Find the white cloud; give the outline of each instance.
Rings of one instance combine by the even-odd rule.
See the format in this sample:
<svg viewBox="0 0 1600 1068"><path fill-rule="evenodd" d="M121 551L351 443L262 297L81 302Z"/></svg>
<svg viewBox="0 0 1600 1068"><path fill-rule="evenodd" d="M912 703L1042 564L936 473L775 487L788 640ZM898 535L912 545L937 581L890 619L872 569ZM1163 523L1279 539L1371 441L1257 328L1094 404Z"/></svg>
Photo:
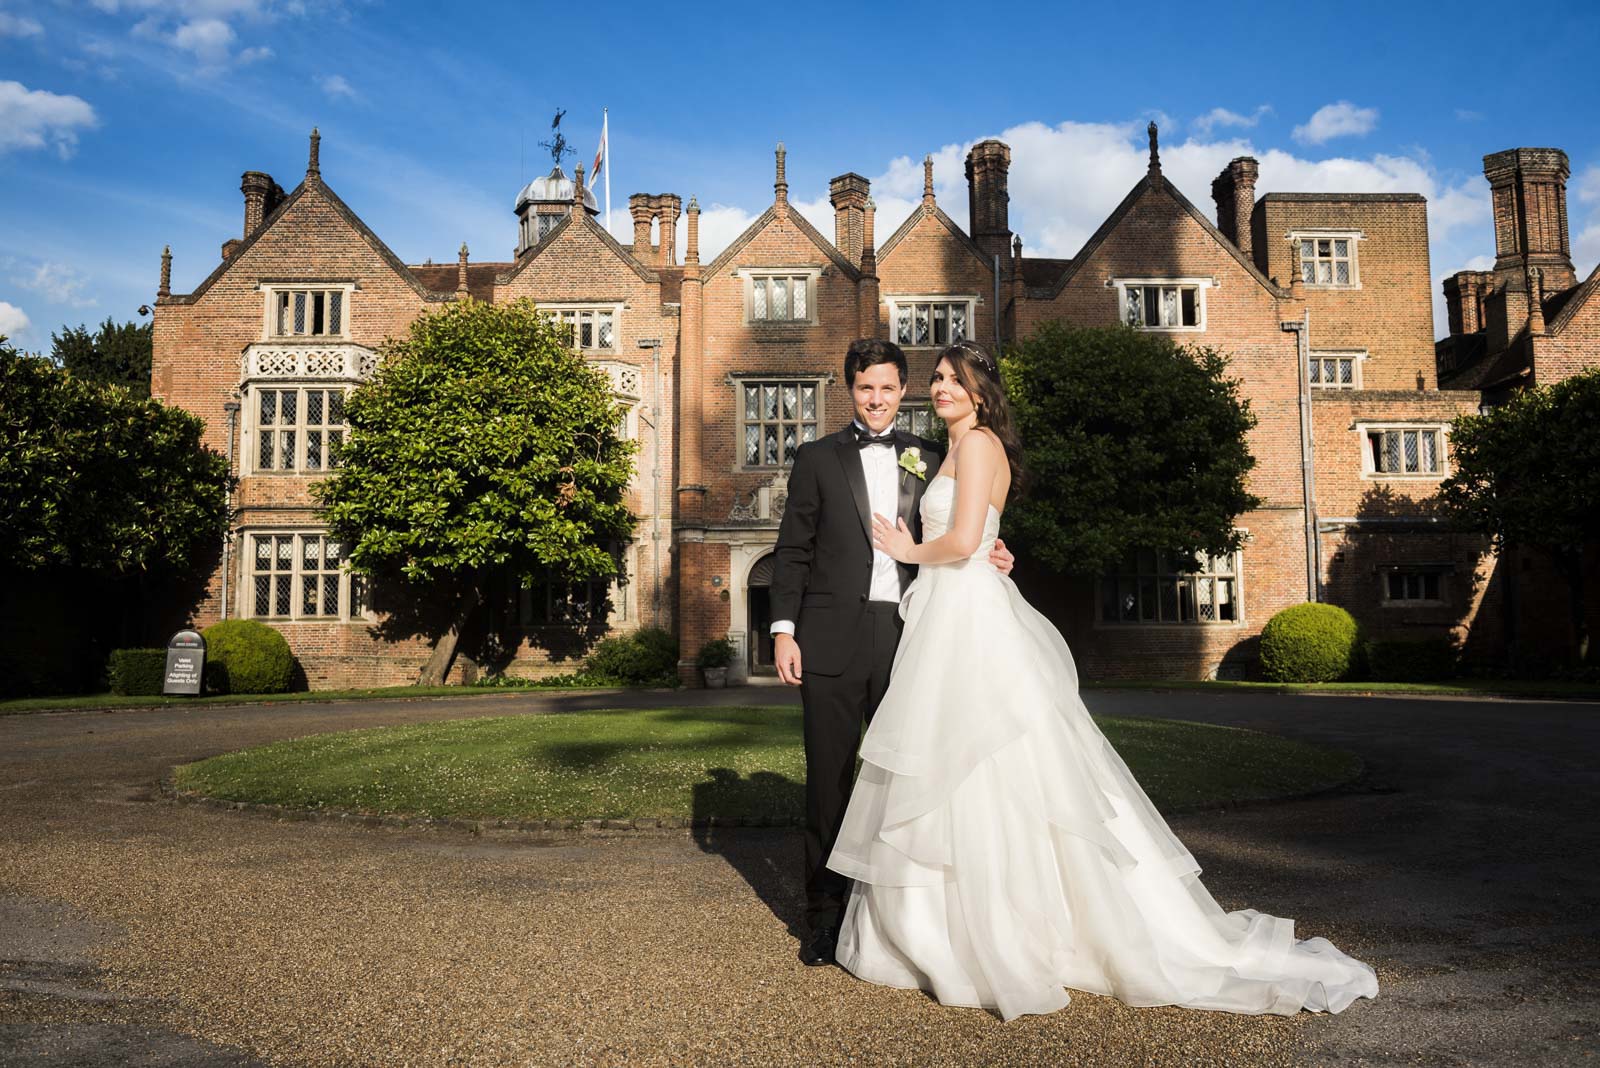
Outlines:
<svg viewBox="0 0 1600 1068"><path fill-rule="evenodd" d="M1376 108L1359 108L1347 101L1341 101L1318 109L1306 124L1295 126L1291 135L1296 142L1309 145L1320 145L1335 137L1364 135L1376 127L1379 113Z"/></svg>
<svg viewBox="0 0 1600 1068"><path fill-rule="evenodd" d="M1600 259L1600 221L1597 221L1582 229L1573 242L1574 263L1580 278L1586 278L1588 273Z"/></svg>
<svg viewBox="0 0 1600 1068"><path fill-rule="evenodd" d="M0 334L14 340L20 337L31 325L29 317L19 308L5 301L0 301Z"/></svg>
<svg viewBox="0 0 1600 1068"><path fill-rule="evenodd" d="M1221 107L1216 107L1204 115L1193 120L1190 125L1203 137L1209 137L1217 126L1253 128L1257 126L1263 116L1272 112L1270 105L1260 105L1249 115L1240 114Z"/></svg>
<svg viewBox="0 0 1600 1068"><path fill-rule="evenodd" d="M335 74L331 75L317 75L314 80L328 97L336 99L342 97L354 99L357 95L354 89L342 75Z"/></svg>
<svg viewBox="0 0 1600 1068"><path fill-rule="evenodd" d="M41 24L33 19L21 16L14 16L0 10L0 37L14 37L21 38L41 35L43 31Z"/></svg>
<svg viewBox="0 0 1600 1068"><path fill-rule="evenodd" d="M76 149L78 130L98 127L98 119L91 105L79 97L29 89L16 81L0 81L0 153L13 149L34 149L52 145L63 159L69 158Z"/></svg>
<svg viewBox="0 0 1600 1068"><path fill-rule="evenodd" d="M1595 202L1600 201L1600 164L1591 164L1579 176L1574 184L1577 197L1582 202Z"/></svg>
<svg viewBox="0 0 1600 1068"><path fill-rule="evenodd" d="M65 264L43 261L33 268L31 273L12 277L15 283L41 294L53 303L70 305L74 307L89 307L98 302L92 297L86 296L83 291L88 281L72 267Z"/></svg>
<svg viewBox="0 0 1600 1068"><path fill-rule="evenodd" d="M136 37L154 41L189 55L197 65L196 72L203 75L214 75L231 66L243 66L273 57L274 51L265 45L236 48L240 37L234 25L242 23L263 24L278 18L282 14L303 14L304 8L294 4L280 5L267 0L178 0L174 3L163 0L95 0L95 6L110 14L125 13L142 15L129 31Z"/></svg>
<svg viewBox="0 0 1600 1068"><path fill-rule="evenodd" d="M192 53L205 67L220 66L226 63L237 35L228 23L216 18L204 18L184 22L171 34L170 41L176 48Z"/></svg>

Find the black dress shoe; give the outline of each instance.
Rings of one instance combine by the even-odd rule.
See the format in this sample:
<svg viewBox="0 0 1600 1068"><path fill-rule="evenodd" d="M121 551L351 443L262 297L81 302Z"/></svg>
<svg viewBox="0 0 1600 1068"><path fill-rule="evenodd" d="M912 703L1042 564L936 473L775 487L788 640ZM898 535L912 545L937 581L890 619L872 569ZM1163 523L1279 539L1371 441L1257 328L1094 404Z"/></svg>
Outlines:
<svg viewBox="0 0 1600 1068"><path fill-rule="evenodd" d="M812 932L808 940L802 944L799 956L802 963L808 966L832 965L836 963L836 951L839 932L837 926L823 926Z"/></svg>

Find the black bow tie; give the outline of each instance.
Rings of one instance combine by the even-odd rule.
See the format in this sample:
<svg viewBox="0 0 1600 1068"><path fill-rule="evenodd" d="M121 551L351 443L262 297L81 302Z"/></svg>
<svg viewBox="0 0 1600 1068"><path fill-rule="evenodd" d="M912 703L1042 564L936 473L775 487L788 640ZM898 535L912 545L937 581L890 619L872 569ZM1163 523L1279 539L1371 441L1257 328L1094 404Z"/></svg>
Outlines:
<svg viewBox="0 0 1600 1068"><path fill-rule="evenodd" d="M862 448L874 445L893 445L893 429L887 431L880 435L875 435L869 430L853 422L851 428L856 444Z"/></svg>

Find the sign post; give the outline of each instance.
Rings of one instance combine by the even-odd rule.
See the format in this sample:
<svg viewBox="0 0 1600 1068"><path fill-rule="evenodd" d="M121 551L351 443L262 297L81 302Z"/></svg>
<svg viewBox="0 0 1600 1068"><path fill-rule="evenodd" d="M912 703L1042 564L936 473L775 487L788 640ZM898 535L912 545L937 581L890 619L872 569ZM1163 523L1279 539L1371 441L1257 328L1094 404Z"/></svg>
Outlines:
<svg viewBox="0 0 1600 1068"><path fill-rule="evenodd" d="M163 689L163 694L197 695L201 694L206 648L204 638L195 631L185 629L173 635L167 646L165 675Z"/></svg>

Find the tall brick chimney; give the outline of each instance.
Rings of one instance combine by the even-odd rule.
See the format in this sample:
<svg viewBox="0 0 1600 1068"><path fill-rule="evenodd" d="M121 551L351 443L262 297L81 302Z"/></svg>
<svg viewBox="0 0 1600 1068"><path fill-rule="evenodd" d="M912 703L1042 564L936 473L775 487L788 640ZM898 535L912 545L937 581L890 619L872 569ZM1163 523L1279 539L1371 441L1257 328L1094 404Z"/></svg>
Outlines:
<svg viewBox="0 0 1600 1068"><path fill-rule="evenodd" d="M969 152L966 161L966 175L969 186L969 231L975 242L989 255L1006 255L1010 249L1008 174L1011 149L1001 141L990 139L975 144Z"/></svg>
<svg viewBox="0 0 1600 1068"><path fill-rule="evenodd" d="M629 211L633 220L634 228L633 254L641 262L648 262L652 252L651 227L654 216L653 198L650 194L637 193L629 196Z"/></svg>
<svg viewBox="0 0 1600 1068"><path fill-rule="evenodd" d="M854 264L861 265L864 245L866 205L870 197L870 181L859 174L848 172L830 180L829 188L830 200L835 212L835 246Z"/></svg>
<svg viewBox="0 0 1600 1068"><path fill-rule="evenodd" d="M1566 180L1571 174L1567 155L1559 149L1521 147L1484 156L1484 174L1490 185L1497 257L1495 265L1496 289L1526 291L1527 268L1539 268L1546 292L1564 290L1578 284L1571 260L1566 200Z"/></svg>
<svg viewBox="0 0 1600 1068"><path fill-rule="evenodd" d="M681 210L681 200L678 194L660 194L655 199L655 208L659 223L659 236L658 265L663 266L673 266L676 262L676 249L675 244L676 222Z"/></svg>
<svg viewBox="0 0 1600 1068"><path fill-rule="evenodd" d="M1494 274L1490 272L1474 271L1462 271L1444 279L1442 286L1446 301L1450 336L1454 337L1476 333L1485 328L1484 301L1493 287Z"/></svg>
<svg viewBox="0 0 1600 1068"><path fill-rule="evenodd" d="M1231 161L1212 183L1212 193L1217 205L1217 228L1248 257L1253 257L1253 246L1251 222L1255 200L1255 187L1259 172L1258 162L1253 157L1237 157Z"/></svg>
<svg viewBox="0 0 1600 1068"><path fill-rule="evenodd" d="M259 229L265 217L271 210L267 203L271 200L275 183L269 174L257 171L245 171L242 176L240 189L244 196L244 220L242 237L247 240Z"/></svg>

